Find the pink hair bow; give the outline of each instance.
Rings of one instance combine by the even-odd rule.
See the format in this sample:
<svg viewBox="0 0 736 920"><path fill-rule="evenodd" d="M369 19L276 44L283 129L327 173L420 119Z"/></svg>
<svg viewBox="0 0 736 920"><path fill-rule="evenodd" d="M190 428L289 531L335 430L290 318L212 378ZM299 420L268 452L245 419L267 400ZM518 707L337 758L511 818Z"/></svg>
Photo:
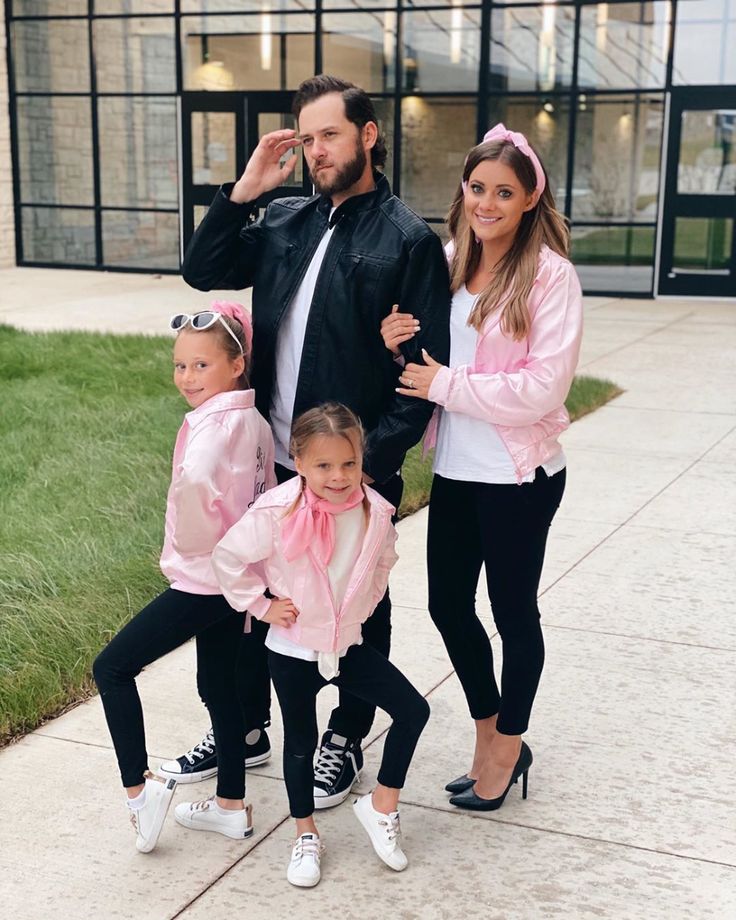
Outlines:
<svg viewBox="0 0 736 920"><path fill-rule="evenodd" d="M217 300L211 303L210 308L212 311L234 319L241 323L244 331L248 355L251 355L253 334L251 317L242 304L236 302L222 301Z"/></svg>
<svg viewBox="0 0 736 920"><path fill-rule="evenodd" d="M542 194L546 185L545 173L537 156L522 133L508 130L502 123L498 123L485 134L482 142L501 141L510 142L523 154L529 158L535 171L536 181L535 189L538 199ZM463 180L461 184L464 192L467 188L467 181Z"/></svg>

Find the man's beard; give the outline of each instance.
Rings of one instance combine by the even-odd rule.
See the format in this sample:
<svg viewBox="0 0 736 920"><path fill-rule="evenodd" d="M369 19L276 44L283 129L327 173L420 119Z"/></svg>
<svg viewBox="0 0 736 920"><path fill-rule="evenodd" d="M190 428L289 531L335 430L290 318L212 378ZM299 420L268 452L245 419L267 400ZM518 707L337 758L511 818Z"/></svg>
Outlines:
<svg viewBox="0 0 736 920"><path fill-rule="evenodd" d="M341 168L336 169L331 179L322 176L317 169L312 175L312 180L317 191L322 195L329 197L345 192L359 181L363 174L367 163L366 153L360 144L356 144L355 157Z"/></svg>

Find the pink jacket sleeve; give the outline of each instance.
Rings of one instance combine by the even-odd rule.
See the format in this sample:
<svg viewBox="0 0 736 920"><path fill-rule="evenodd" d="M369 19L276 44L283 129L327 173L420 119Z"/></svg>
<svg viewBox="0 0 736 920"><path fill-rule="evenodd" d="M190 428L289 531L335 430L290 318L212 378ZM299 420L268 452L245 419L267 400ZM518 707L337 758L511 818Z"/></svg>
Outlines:
<svg viewBox="0 0 736 920"><path fill-rule="evenodd" d="M397 532L392 523L385 537L378 559L373 577L371 604L371 614L384 595L388 586L389 573L399 558L395 550L395 545L397 538Z"/></svg>
<svg viewBox="0 0 736 920"><path fill-rule="evenodd" d="M181 471L174 488L173 499L176 511L175 526L172 536L173 547L181 555L204 555L210 552L222 534L223 525L221 508L230 486L228 433L219 425L203 423L194 431L186 449Z"/></svg>
<svg viewBox="0 0 736 920"><path fill-rule="evenodd" d="M252 509L224 535L213 551L211 564L224 596L232 608L241 612L247 610L259 620L268 612L271 600L263 596L267 587L260 564L272 554L273 545L271 517L266 510Z"/></svg>
<svg viewBox="0 0 736 920"><path fill-rule="evenodd" d="M513 372L474 373L468 364L454 368L444 367L436 374L429 391L429 399L449 411L460 412L491 423L511 427L523 427L534 423L564 404L573 379L578 360L582 333L582 293L576 272L569 262L561 261L554 268L533 314L525 366Z"/></svg>

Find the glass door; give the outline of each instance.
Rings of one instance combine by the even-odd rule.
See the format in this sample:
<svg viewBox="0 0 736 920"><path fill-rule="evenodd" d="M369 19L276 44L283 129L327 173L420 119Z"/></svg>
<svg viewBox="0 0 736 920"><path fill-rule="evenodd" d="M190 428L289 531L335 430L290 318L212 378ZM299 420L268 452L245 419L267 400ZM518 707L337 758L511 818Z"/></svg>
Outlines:
<svg viewBox="0 0 736 920"><path fill-rule="evenodd" d="M733 230L736 219L736 90L731 88L693 89L672 90L660 257L658 293L667 295L736 297L736 235Z"/></svg>
<svg viewBox="0 0 736 920"><path fill-rule="evenodd" d="M279 92L188 92L181 97L181 247L182 257L188 243L221 184L234 181L241 175L249 158L263 134L282 128L295 127L291 112L292 94ZM285 184L263 196L257 203L259 209L275 198L290 195L311 195L312 187L300 154L295 171Z"/></svg>

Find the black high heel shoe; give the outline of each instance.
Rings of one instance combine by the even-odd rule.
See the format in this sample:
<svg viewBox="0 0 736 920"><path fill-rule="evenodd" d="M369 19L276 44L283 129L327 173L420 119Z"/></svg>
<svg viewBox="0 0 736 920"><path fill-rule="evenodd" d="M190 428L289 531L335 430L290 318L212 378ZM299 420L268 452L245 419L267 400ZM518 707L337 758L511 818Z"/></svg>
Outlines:
<svg viewBox="0 0 736 920"><path fill-rule="evenodd" d="M463 775L449 782L445 785L445 791L454 794L460 793L472 787L476 780L471 778L466 774Z"/></svg>
<svg viewBox="0 0 736 920"><path fill-rule="evenodd" d="M476 794L472 786L463 791L451 796L449 802L456 806L470 810L489 811L497 810L502 806L511 786L517 783L518 779L522 776L522 798L527 799L528 781L528 771L533 762L533 756L529 747L522 740L520 755L513 769L508 785L501 795L493 799L484 799Z"/></svg>

